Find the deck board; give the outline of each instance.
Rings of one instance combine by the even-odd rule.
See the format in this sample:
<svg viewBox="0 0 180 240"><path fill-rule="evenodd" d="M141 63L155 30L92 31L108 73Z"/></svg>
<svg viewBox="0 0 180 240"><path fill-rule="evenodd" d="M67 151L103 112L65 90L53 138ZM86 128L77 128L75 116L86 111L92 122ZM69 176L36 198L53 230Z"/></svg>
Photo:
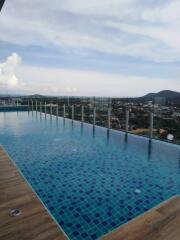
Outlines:
<svg viewBox="0 0 180 240"><path fill-rule="evenodd" d="M50 215L36 195L32 190L24 179L13 164L1 146L0 147L0 240L63 240L67 239L67 238ZM16 208L21 209L22 213L19 217L9 217L10 210Z"/></svg>
<svg viewBox="0 0 180 240"><path fill-rule="evenodd" d="M116 229L110 233L102 237L101 240L180 240L180 196L176 196L161 204L142 215L136 218L123 226Z"/></svg>

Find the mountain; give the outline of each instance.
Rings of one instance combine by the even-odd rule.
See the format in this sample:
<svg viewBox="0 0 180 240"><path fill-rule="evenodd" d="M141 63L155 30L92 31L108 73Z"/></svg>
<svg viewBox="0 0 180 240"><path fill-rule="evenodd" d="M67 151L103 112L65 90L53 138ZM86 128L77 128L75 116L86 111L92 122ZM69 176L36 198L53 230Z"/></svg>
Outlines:
<svg viewBox="0 0 180 240"><path fill-rule="evenodd" d="M27 98L32 98L30 99L36 98L34 99L40 98L44 98L48 97L43 95L37 94L33 94L35 95L28 95L24 97Z"/></svg>
<svg viewBox="0 0 180 240"><path fill-rule="evenodd" d="M180 96L180 93L178 92L173 91L169 90L165 90L161 91L157 93L150 93L142 97L143 98L149 98L160 97L164 97L168 99L172 99Z"/></svg>
<svg viewBox="0 0 180 240"><path fill-rule="evenodd" d="M141 97L137 97L133 98L134 97L122 98L118 98L123 102L137 102L137 103L149 101L153 101L156 97L160 97L165 98L167 102L179 104L180 106L180 92L168 90L164 90L157 93L149 93ZM50 98L59 98L62 96L52 96L36 94L32 95L26 95L26 96L15 94L0 94L0 98L20 97L25 98L33 99ZM79 98L81 97L76 97Z"/></svg>
<svg viewBox="0 0 180 240"><path fill-rule="evenodd" d="M153 99L155 97L156 93L149 93L139 98L145 98L143 99L149 100Z"/></svg>
<svg viewBox="0 0 180 240"><path fill-rule="evenodd" d="M137 99L144 101L150 101L152 100L153 102L154 98L160 97L164 98L168 101L178 103L180 103L180 92L173 91L169 90L164 90L162 91L161 91L157 93L150 93L146 95L139 98Z"/></svg>

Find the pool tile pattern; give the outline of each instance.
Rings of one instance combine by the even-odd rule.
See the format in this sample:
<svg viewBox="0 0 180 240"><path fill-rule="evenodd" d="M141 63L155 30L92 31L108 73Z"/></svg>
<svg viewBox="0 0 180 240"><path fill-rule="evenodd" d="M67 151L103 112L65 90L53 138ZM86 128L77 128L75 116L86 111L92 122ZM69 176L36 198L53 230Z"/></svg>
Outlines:
<svg viewBox="0 0 180 240"><path fill-rule="evenodd" d="M63 229L70 239L96 239L100 237L132 219L150 209L159 203L177 194L180 194L180 177L179 154L180 150L179 146L173 146L154 141L150 147L147 139L131 136L125 141L124 134L112 130L107 138L107 129L96 127L94 132L91 125L84 124L83 126L77 122L72 123L70 120L63 121L63 119L47 116L46 121L44 115L28 113L7 113L9 117L7 121L4 120L5 116L0 113L0 120L3 124L0 130L0 143L2 143L18 167L39 196Z"/></svg>

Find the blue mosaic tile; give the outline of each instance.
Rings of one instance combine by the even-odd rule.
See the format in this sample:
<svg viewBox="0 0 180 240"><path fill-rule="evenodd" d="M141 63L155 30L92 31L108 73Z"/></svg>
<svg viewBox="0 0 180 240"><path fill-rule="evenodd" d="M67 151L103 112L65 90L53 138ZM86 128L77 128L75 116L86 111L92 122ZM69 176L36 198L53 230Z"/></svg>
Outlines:
<svg viewBox="0 0 180 240"><path fill-rule="evenodd" d="M163 201L176 194L180 194L180 178L179 159L180 147L156 141L152 142L152 148L150 157L149 155L149 148L147 139L129 135L128 142L124 142L124 134L111 130L109 140L107 140L107 134L106 129L97 127L93 137L92 130L92 126L84 124L82 135L81 130L81 124L75 121L72 128L72 122L67 119L64 126L63 120L59 118L58 127L54 116L50 122L48 115L46 121L43 114L41 120L39 115L25 113L6 113L6 120L4 114L0 113L0 134L0 142L8 152L11 157L33 188L70 239L75 240L79 240L86 239L90 240L98 238L146 211Z"/></svg>

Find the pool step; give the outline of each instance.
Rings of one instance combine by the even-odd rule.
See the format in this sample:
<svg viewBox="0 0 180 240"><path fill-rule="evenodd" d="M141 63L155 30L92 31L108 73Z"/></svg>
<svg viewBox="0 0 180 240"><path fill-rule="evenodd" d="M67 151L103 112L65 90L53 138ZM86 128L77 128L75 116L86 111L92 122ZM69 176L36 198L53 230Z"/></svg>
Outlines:
<svg viewBox="0 0 180 240"><path fill-rule="evenodd" d="M180 196L175 196L170 199L166 201L152 209L140 216L134 219L128 223L118 228L106 235L101 238L101 240L180 240Z"/></svg>
<svg viewBox="0 0 180 240"><path fill-rule="evenodd" d="M36 195L13 164L1 146L0 147L0 240L63 240L67 239L67 238L50 215Z"/></svg>

